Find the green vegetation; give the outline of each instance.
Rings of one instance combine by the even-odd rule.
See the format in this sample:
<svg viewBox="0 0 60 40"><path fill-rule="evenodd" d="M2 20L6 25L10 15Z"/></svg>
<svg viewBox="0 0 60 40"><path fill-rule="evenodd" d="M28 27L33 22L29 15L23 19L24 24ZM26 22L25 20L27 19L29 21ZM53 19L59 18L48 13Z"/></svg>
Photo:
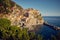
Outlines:
<svg viewBox="0 0 60 40"><path fill-rule="evenodd" d="M11 24L10 20L9 20L5 18L0 18L0 39L5 40L44 40L42 36L41 35L37 35L33 32L27 32L29 31L25 28L22 29L22 28L15 26L11 26ZM11 8L15 6L16 5L18 9L22 10L23 8L22 7L18 5L14 2L10 0L0 0L0 13L4 13L8 14L7 13L11 12ZM42 20L41 14L40 15L36 15L34 16L40 20ZM55 36L53 36L52 35L51 40L57 40ZM60 39L60 32L57 37ZM5 15L6 14L4 14L4 15Z"/></svg>
<svg viewBox="0 0 60 40"><path fill-rule="evenodd" d="M6 27L10 26L11 22L8 20L4 18L5 19L0 18L0 26L2 27Z"/></svg>
<svg viewBox="0 0 60 40"><path fill-rule="evenodd" d="M11 8L15 6L16 5L18 9L22 10L23 8L22 7L18 5L14 2L11 0L0 0L0 12L2 13L6 13L6 14L10 12L11 12Z"/></svg>
<svg viewBox="0 0 60 40"><path fill-rule="evenodd" d="M57 38L53 35L51 35L51 40L57 40Z"/></svg>
<svg viewBox="0 0 60 40"><path fill-rule="evenodd" d="M7 9L7 8L11 6L10 4L10 0L0 0L1 8L0 7L1 12L3 12L7 13L11 10ZM2 9L3 7L3 11Z"/></svg>
<svg viewBox="0 0 60 40"><path fill-rule="evenodd" d="M29 32L29 34L26 28L21 29L20 27L15 26L11 26L11 22L8 20L4 18L0 18L0 39L5 40L42 40L42 36L37 35L39 36L37 36L34 32Z"/></svg>

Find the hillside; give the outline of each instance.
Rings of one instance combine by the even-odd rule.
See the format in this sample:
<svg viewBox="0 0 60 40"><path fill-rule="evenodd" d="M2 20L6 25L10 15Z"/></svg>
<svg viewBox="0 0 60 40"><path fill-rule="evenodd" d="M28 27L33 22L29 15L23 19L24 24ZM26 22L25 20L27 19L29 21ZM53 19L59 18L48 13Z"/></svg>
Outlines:
<svg viewBox="0 0 60 40"><path fill-rule="evenodd" d="M6 18L9 19L11 21L11 25L15 25L22 28L28 28L29 30L34 30L36 27L38 28L38 27L40 27L40 25L42 25L44 21L41 15L41 13L37 10L32 8L24 9L22 7L16 4L16 3L10 0L0 0L0 5L1 7L0 7L0 18ZM39 26L38 26L39 25Z"/></svg>
<svg viewBox="0 0 60 40"><path fill-rule="evenodd" d="M22 7L18 5L14 2L10 0L0 0L0 13L4 13L8 14L8 13L13 11L10 9L16 5L18 9L22 10L23 8Z"/></svg>

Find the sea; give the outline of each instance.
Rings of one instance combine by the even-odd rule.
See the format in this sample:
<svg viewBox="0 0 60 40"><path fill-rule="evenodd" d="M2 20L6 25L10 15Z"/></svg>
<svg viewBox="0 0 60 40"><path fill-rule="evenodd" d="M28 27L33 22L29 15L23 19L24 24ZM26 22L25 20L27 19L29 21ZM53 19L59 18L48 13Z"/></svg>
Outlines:
<svg viewBox="0 0 60 40"><path fill-rule="evenodd" d="M60 30L55 30L45 25L43 25L37 32L37 33L42 35L45 40L51 40L51 36L53 35L56 36L58 31L59 33L60 31ZM46 21L50 24L60 27L60 16L43 16L44 20L45 21Z"/></svg>

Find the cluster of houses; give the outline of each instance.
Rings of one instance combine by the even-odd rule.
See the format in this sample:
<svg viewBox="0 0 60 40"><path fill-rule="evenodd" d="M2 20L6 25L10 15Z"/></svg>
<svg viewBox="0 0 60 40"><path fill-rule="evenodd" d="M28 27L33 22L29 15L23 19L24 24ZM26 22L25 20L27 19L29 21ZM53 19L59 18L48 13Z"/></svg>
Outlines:
<svg viewBox="0 0 60 40"><path fill-rule="evenodd" d="M34 25L38 25L42 25L44 21L39 11L35 9L31 8L25 9L24 8L21 12L20 8L19 10L17 6L15 6L11 8L11 12L12 11L10 14L9 12L7 16L6 14L6 17L11 21L11 25L17 25L18 27L27 28L30 30L33 30L34 29ZM41 17L40 20L37 18L38 16ZM36 26L36 27L37 27L38 26ZM5 16L4 16L4 17L5 17Z"/></svg>

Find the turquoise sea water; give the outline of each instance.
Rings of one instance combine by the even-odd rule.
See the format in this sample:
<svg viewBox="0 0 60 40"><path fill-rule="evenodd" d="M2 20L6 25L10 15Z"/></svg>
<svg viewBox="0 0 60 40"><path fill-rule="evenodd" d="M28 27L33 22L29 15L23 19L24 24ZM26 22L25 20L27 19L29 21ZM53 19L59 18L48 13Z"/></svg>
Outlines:
<svg viewBox="0 0 60 40"><path fill-rule="evenodd" d="M57 32L60 32L60 31L57 31L52 29L47 26L43 25L41 29L37 30L39 31L37 32L43 36L45 40L49 40L47 39L51 40L51 35L55 35L56 37ZM43 17L45 21L46 21L50 24L52 24L56 26L59 26L60 28L60 16L45 16Z"/></svg>

